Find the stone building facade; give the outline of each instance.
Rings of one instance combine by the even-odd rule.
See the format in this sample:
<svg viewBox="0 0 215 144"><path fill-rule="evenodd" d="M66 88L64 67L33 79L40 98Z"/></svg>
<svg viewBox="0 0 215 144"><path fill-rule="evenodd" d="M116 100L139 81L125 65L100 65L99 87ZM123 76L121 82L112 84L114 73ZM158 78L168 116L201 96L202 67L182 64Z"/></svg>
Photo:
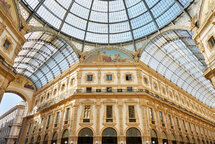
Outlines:
<svg viewBox="0 0 215 144"><path fill-rule="evenodd" d="M20 130L23 119L23 118L26 114L27 107L25 102L23 101L22 101L12 108L6 112L1 116L0 117L0 143L3 144L16 144L17 142L17 140Z"/></svg>

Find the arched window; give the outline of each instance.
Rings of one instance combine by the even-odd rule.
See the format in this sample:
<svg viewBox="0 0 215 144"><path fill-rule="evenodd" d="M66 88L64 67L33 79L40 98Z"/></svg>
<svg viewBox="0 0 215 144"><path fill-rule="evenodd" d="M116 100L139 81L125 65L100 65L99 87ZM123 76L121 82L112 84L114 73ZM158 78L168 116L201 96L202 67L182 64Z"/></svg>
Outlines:
<svg viewBox="0 0 215 144"><path fill-rule="evenodd" d="M78 144L93 144L93 133L91 129L87 128L83 128L82 131L81 129L78 135Z"/></svg>
<svg viewBox="0 0 215 144"><path fill-rule="evenodd" d="M38 136L36 143L36 144L40 144L41 138L41 136Z"/></svg>
<svg viewBox="0 0 215 144"><path fill-rule="evenodd" d="M48 134L46 134L44 138L43 144L48 144Z"/></svg>
<svg viewBox="0 0 215 144"><path fill-rule="evenodd" d="M152 128L151 135L151 140L152 144L158 144L158 139L156 131L153 129Z"/></svg>
<svg viewBox="0 0 215 144"><path fill-rule="evenodd" d="M168 144L168 140L165 132L162 132L162 138L163 144Z"/></svg>
<svg viewBox="0 0 215 144"><path fill-rule="evenodd" d="M174 135L175 134L171 134L171 138L172 144L177 144L176 139Z"/></svg>
<svg viewBox="0 0 215 144"><path fill-rule="evenodd" d="M116 131L112 128L107 128L103 131L102 136L102 144L117 144L117 135Z"/></svg>
<svg viewBox="0 0 215 144"><path fill-rule="evenodd" d="M61 144L68 144L68 141L69 133L67 129L65 130L64 130L61 140Z"/></svg>
<svg viewBox="0 0 215 144"><path fill-rule="evenodd" d="M141 135L140 131L136 128L129 128L126 133L126 144L142 144Z"/></svg>
<svg viewBox="0 0 215 144"><path fill-rule="evenodd" d="M55 132L52 138L51 144L57 144L57 139L58 135L57 132Z"/></svg>

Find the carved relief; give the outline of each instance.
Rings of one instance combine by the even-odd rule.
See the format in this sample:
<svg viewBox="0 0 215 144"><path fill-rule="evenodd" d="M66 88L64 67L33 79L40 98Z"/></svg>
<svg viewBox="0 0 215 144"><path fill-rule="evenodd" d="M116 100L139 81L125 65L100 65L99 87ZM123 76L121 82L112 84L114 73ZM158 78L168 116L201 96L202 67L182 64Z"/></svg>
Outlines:
<svg viewBox="0 0 215 144"><path fill-rule="evenodd" d="M2 34L6 28L6 26L2 23L0 21L0 35L2 35Z"/></svg>

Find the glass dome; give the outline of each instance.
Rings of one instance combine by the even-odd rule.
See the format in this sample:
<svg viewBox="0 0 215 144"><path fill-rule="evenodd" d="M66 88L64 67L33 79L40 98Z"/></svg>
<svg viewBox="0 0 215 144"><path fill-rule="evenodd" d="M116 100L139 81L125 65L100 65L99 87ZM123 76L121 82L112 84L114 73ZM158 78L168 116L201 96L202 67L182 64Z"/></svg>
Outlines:
<svg viewBox="0 0 215 144"><path fill-rule="evenodd" d="M46 23L53 28L71 37L87 42L105 44L113 44L127 42L142 38L151 34L157 31L167 25L172 21L176 19L180 14L184 12L187 7L194 1L192 0L21 0L28 8L31 12L30 16L26 19L28 23L31 19L36 16L46 24Z"/></svg>

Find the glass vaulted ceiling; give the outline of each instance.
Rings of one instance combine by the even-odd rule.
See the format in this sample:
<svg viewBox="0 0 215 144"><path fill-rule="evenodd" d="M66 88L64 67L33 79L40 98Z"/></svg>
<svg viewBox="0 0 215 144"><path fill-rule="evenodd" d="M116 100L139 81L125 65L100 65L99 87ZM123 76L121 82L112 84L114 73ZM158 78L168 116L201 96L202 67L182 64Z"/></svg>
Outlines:
<svg viewBox="0 0 215 144"><path fill-rule="evenodd" d="M80 40L88 42L96 43L109 44L126 42L135 40L149 35L157 31L167 25L183 12L194 0L21 0L29 9L31 13L27 19L27 23L35 16L40 18L44 23L46 23L55 29L67 35Z"/></svg>
<svg viewBox="0 0 215 144"><path fill-rule="evenodd" d="M38 32L33 32L29 33L25 36L27 40L23 46L17 57L15 59L15 63L13 67L16 69L17 73L18 73L30 79L35 85L38 90L40 88L56 77L68 68L73 64L78 61L78 59L75 53L71 47L64 41L58 37L46 32L40 32L42 31Z"/></svg>
<svg viewBox="0 0 215 144"><path fill-rule="evenodd" d="M200 52L195 43L192 39L192 33L184 30L173 30L175 31L170 31L163 34L159 36L150 43L146 48L141 56L141 60L152 68L183 89L207 105L211 107L215 107L215 91L213 87L209 81L205 79L202 72L206 65L204 61L204 57Z"/></svg>

